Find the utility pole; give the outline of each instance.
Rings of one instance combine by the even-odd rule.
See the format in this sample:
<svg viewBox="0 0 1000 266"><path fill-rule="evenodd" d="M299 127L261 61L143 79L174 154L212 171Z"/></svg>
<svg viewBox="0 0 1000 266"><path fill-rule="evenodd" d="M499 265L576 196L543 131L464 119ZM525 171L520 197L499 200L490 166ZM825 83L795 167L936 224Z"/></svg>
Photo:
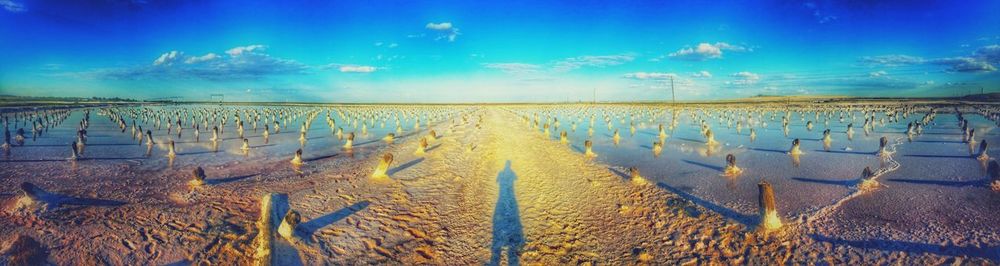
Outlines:
<svg viewBox="0 0 1000 266"><path fill-rule="evenodd" d="M675 105L676 103L676 101L674 87L674 80L673 76L670 76L671 84L671 91L672 101Z"/></svg>

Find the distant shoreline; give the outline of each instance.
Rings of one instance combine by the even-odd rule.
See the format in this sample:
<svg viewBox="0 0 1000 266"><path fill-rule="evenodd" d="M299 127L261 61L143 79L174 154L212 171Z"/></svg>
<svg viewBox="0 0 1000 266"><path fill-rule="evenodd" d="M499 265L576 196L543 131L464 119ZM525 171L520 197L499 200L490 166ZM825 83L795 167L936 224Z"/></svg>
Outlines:
<svg viewBox="0 0 1000 266"><path fill-rule="evenodd" d="M460 106L471 105L585 105L589 104L618 105L626 104L635 105L702 105L725 104L806 104L893 103L952 104L1000 104L1000 93L989 93L957 97L861 97L839 96L763 96L734 99L669 102L671 101L630 101L566 102L482 102L426 103L416 102L412 103L396 102L345 103L331 102L268 102L264 101L244 102L180 101L142 101L138 100L120 101L105 101L88 98L28 97L4 95L0 97L0 109L19 109L45 107L50 108L74 108L116 105L152 104L158 105L209 104L232 105L262 105L285 106L319 106L326 105L330 106L399 105L422 105L433 106L456 105Z"/></svg>

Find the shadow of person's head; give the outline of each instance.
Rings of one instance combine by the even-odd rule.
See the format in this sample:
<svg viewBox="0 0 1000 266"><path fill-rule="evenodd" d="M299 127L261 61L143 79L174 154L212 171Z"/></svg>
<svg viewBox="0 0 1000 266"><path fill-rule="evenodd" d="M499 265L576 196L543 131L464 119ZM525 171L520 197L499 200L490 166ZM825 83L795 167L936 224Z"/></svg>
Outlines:
<svg viewBox="0 0 1000 266"><path fill-rule="evenodd" d="M499 172L497 178L497 182L512 182L515 178L516 180L516 175L513 171L511 167L512 162L508 159L505 163L505 166L503 170Z"/></svg>

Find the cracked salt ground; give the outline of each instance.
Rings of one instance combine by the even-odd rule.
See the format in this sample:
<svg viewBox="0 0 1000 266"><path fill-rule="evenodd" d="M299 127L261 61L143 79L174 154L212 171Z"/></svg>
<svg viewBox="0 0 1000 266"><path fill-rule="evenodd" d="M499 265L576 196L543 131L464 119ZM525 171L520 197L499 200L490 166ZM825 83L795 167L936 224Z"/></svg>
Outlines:
<svg viewBox="0 0 1000 266"><path fill-rule="evenodd" d="M957 262L988 263L997 261L995 230L989 210L995 195L981 185L945 186L949 193L969 193L958 212L930 222L928 230L907 234L886 235L918 224L883 224L867 222L868 203L890 211L895 205L867 201L873 197L915 197L917 204L932 203L929 208L914 208L902 214L909 219L928 218L926 211L941 212L950 203L933 203L945 194L926 182L898 181L907 176L939 181L984 174L973 159L953 157L946 165L952 175L929 178L931 157L905 156L930 154L925 145L945 145L940 154L962 151L963 144L915 141L952 141L957 136L929 134L893 147L900 167L876 178L884 187L835 205L808 226L800 225L795 217L815 214L816 209L800 206L825 206L854 192L846 186L822 184L833 189L814 203L790 202L810 198L789 192L796 179L772 177L785 228L771 232L756 231L755 193L738 191L729 196L720 173L682 160L713 166L725 164L716 154L736 153L744 172L736 187L759 182L748 176L782 174L760 168L807 169L843 179L857 177L861 169L814 168L824 159L881 169L874 155L826 153L812 141L804 141L801 166L792 166L787 155L760 150L788 148L780 129L758 130L759 138L750 149L727 147L710 156L684 140L665 145L660 168L641 167L643 180L631 179L624 169L653 156L640 147L656 137L645 127L632 136L624 123L618 148L605 137L597 137L597 159L588 159L572 145L583 145L580 134L567 146L542 135L506 106L461 109L387 146L378 139L394 127L373 127L367 138L360 134L352 153L342 153L338 138L314 139L300 145L296 133L270 136L275 145L252 150L253 163L240 163L239 142L233 141L220 151L179 157L171 167L163 157L136 161L106 161L2 163L5 187L28 181L59 195L120 201L125 205L63 207L33 214L14 211L4 205L0 221L14 226L0 228L0 235L26 235L38 240L50 255L48 260L57 264L184 264L193 263L247 264L260 254L254 239L260 237L261 196L267 193L286 193L288 207L301 216L291 241L275 236L271 256L279 264L515 264L773 264L784 263L877 264L881 263L934 264ZM866 151L878 146L878 137L862 137L860 131L852 142L837 138L834 143ZM954 134L955 117L939 113L938 127L928 127L927 133ZM698 138L696 120L679 124L669 138ZM988 119L966 114L987 141L995 141ZM372 178L372 170L386 152L394 155L385 178ZM189 187L192 165L204 165L207 177L204 186ZM306 164L293 170L285 156L304 144ZM55 157L66 149L27 154L16 150L8 159ZM722 143L745 143L744 136L718 128L716 136ZM809 138L818 133L793 120L792 137ZM414 152L430 128L439 133L421 156ZM951 217L957 215L974 225L959 237ZM112 140L115 126L95 120L93 128L107 127ZM877 130L900 131L897 121ZM17 191L4 188L5 198L14 199ZM105 152L99 146L89 148L84 154ZM295 125L309 119L301 116L287 124ZM921 190L923 195L906 194L909 189ZM910 171L911 163L928 165ZM163 147L155 146L154 154L163 154ZM222 138L234 136L230 127ZM675 168L677 161L691 168ZM316 122L311 132L325 125ZM3 251L10 242L0 242ZM334 151L340 155L323 158Z"/></svg>

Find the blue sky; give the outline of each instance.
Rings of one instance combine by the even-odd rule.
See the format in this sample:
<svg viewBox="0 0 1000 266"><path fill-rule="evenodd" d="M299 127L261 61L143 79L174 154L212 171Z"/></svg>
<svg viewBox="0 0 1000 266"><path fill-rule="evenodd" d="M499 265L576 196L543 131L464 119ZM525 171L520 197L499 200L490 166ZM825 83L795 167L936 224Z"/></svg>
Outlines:
<svg viewBox="0 0 1000 266"><path fill-rule="evenodd" d="M679 100L726 99L761 95L946 96L980 90L1000 92L1000 1L560 1L298 1L252 2L242 1L66 0L60 1L0 0L0 94L55 96L183 97L187 100L202 100L220 92L228 100L358 102L484 102L592 100L594 89L600 101L668 100L671 78Z"/></svg>

